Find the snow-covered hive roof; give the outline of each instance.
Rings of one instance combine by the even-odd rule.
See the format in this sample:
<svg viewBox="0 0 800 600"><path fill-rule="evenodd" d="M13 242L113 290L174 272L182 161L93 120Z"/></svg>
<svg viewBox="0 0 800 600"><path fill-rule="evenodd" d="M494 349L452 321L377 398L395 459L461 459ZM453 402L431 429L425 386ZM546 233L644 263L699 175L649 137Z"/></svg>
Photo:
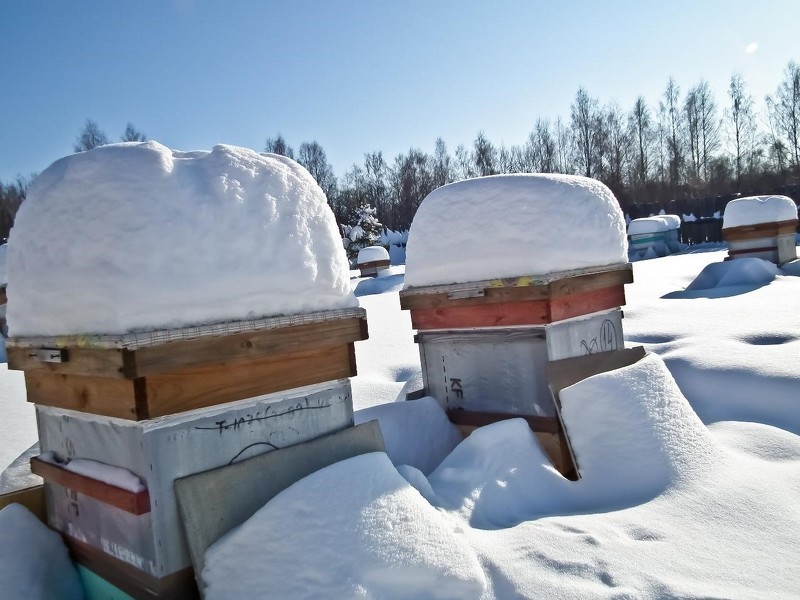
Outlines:
<svg viewBox="0 0 800 600"><path fill-rule="evenodd" d="M798 218L798 210L796 204L791 198L780 195L773 195L769 196L755 196L735 199L729 202L725 208L723 220L723 229L767 223L774 223Z"/></svg>
<svg viewBox="0 0 800 600"><path fill-rule="evenodd" d="M388 261L390 257L388 252L383 246L368 246L360 250L357 257L357 264L361 264L378 261Z"/></svg>
<svg viewBox="0 0 800 600"><path fill-rule="evenodd" d="M628 224L628 235L636 235L650 233L658 233L680 228L680 218L675 215L661 215L635 219Z"/></svg>
<svg viewBox="0 0 800 600"><path fill-rule="evenodd" d="M8 320L12 336L115 333L351 307L358 304L350 289L348 265L332 213L320 188L303 166L283 157L225 145L215 146L211 151L177 152L153 141L110 145L60 159L43 172L31 187L10 236L8 264L9 288Z"/></svg>
<svg viewBox="0 0 800 600"><path fill-rule="evenodd" d="M405 285L409 287L455 283L558 272L627 262L626 226L623 214L613 193L601 182L586 177L551 174L518 174L485 177L461 181L438 188L424 199L415 216L410 230L407 248Z"/></svg>

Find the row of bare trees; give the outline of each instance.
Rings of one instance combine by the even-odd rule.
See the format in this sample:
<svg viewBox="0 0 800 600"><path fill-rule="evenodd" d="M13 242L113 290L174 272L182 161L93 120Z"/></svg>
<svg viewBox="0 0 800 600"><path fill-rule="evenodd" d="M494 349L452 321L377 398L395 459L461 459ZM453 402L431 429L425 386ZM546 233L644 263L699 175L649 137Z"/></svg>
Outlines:
<svg viewBox="0 0 800 600"><path fill-rule="evenodd" d="M684 90L670 77L661 96L650 103L641 95L627 111L615 103L603 104L583 87L578 89L567 118L535 118L531 132L521 145L495 145L480 131L470 146L459 144L451 155L443 139L437 139L432 155L415 148L388 160L381 151L366 152L363 164L355 164L338 179L322 147L315 141L302 143L296 152L281 135L267 139L264 150L292 157L307 168L325 193L339 223L347 223L354 211L364 204L376 207L378 220L391 229L407 229L423 197L439 186L466 178L503 173L540 172L579 174L600 179L613 190L625 208L637 204L740 193L769 193L784 186L800 184L800 65L790 60L774 93L766 96L760 108L740 74L732 74L724 100L717 99L706 80ZM7 235L2 215L14 215L29 182L22 180L0 187L0 237ZM73 146L76 153L110 142L95 122L88 120ZM147 138L130 123L120 138L124 141L140 141Z"/></svg>
<svg viewBox="0 0 800 600"><path fill-rule="evenodd" d="M724 100L717 100L707 81L701 81L684 92L672 77L654 104L639 96L628 111L614 103L603 105L584 88L579 88L570 109L569 119L537 119L527 139L520 145L496 146L480 131L471 146L459 145L451 155L442 139L437 139L433 155L413 148L389 162L380 151L366 153L363 165L354 165L338 180L332 175L321 148L316 156L326 167L326 192L338 219L344 223L355 208L365 203L375 207L380 221L394 230L408 227L421 200L436 187L465 178L503 173L546 172L579 174L599 179L610 186L625 207L641 203L665 203L671 200L745 193L769 193L788 185L800 185L800 65L790 60L775 93L767 96L760 111L741 74L732 74ZM291 149L280 135L266 144L268 151L291 154ZM302 150L297 159L312 171L308 157Z"/></svg>

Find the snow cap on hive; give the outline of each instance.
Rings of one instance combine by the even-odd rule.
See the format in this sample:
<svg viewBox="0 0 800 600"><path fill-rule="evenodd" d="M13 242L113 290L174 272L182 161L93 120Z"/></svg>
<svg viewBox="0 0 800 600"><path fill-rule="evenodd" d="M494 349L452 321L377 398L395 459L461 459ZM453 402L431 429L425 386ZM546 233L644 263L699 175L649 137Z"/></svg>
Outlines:
<svg viewBox="0 0 800 600"><path fill-rule="evenodd" d="M628 224L628 235L636 235L650 233L658 233L680 228L680 219L675 215L660 215L650 217L634 219Z"/></svg>
<svg viewBox="0 0 800 600"><path fill-rule="evenodd" d="M118 333L343 308L358 305L350 289L348 265L334 219L323 192L305 168L286 158L218 144L210 151L178 152L153 141L104 146L60 159L43 172L31 187L10 236L8 263L9 293L8 320L12 336Z"/></svg>
<svg viewBox="0 0 800 600"><path fill-rule="evenodd" d="M436 189L423 200L412 223L407 248L405 285L409 287L477 281L497 278L544 274L627 262L627 242L624 216L613 193L601 182L586 177L551 174L517 174L484 177L457 182Z"/></svg>
<svg viewBox="0 0 800 600"><path fill-rule="evenodd" d="M388 252L383 246L370 246L363 248L359 251L357 259L357 264L361 265L366 263L378 261L388 261L390 257Z"/></svg>
<svg viewBox="0 0 800 600"><path fill-rule="evenodd" d="M786 196L778 195L770 196L756 196L740 198L730 201L726 206L723 219L723 229L768 223L775 223L798 219L798 210L794 201Z"/></svg>

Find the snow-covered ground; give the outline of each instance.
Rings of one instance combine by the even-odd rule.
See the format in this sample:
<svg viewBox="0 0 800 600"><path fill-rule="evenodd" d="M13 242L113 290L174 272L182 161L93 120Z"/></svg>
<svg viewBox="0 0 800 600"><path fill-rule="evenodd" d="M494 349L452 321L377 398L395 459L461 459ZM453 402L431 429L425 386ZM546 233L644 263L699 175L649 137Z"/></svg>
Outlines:
<svg viewBox="0 0 800 600"><path fill-rule="evenodd" d="M624 327L627 346L642 344L653 354L634 366L586 380L563 392L564 416L581 468L582 480L568 482L551 468L524 422L513 420L483 428L462 442L431 399L394 403L408 380L418 381L419 360L408 315L399 309L398 291L403 287L403 267L394 267L382 277L353 280L355 294L368 313L370 340L356 344L359 375L352 382L358 421L379 418L387 440L388 455L366 455L329 467L287 489L207 555L208 597L260 597L267 588L274 597L311 598L516 598L521 597L724 598L800 597L800 373L797 366L800 355L800 280L755 259L721 263L726 253L719 247L694 248L688 253L634 263L635 282L627 287ZM19 373L1 370L0 406L7 433L0 445L0 469L36 440L35 427ZM35 544L18 527L12 529L15 545Z"/></svg>
<svg viewBox="0 0 800 600"><path fill-rule="evenodd" d="M207 556L211 597L225 597L227 577L249 584L238 592L255 594L266 583L279 597L434 597L438 598L597 597L788 597L800 595L800 572L797 568L800 524L800 375L795 371L800 349L800 315L797 310L800 279L780 274L761 261L722 262L726 251L712 247L634 264L635 283L627 287L625 330L628 345L644 344L653 354L634 366L587 380L563 392L564 416L581 468L582 480L570 483L552 469L524 423L512 420L481 429L459 445L432 471L422 448L429 448L437 463L453 440L449 423L421 416L431 408L422 400L398 405L380 405L358 414L359 420L377 417L393 442L387 448L397 470L378 454L340 463L292 486ZM356 293L370 316L371 340L358 349L360 375L353 381L357 407L391 401L418 360L407 318L397 310L398 275L393 279L359 282ZM300 566L309 554L319 557L312 568ZM242 561L258 550L258 561ZM327 508L322 514L312 509L321 503Z"/></svg>
<svg viewBox="0 0 800 600"><path fill-rule="evenodd" d="M341 461L290 486L208 550L202 575L210 598L282 598L783 597L800 594L800 507L800 375L796 369L800 348L800 262L781 270L757 258L723 262L725 250L715 246L634 264L635 282L627 287L624 327L627 345L644 345L651 353L634 365L585 380L561 391L562 415L580 470L580 481L569 481L554 470L524 421L515 419L484 427L464 440L433 398L396 402L420 387L419 358L408 314L400 310L400 289L617 264L626 257L624 218L610 189L580 176L524 175L481 178L438 188L421 205L408 236L408 270L398 265L366 280L349 273L332 214L319 187L303 168L288 159L224 145L207 152L177 152L151 142L108 146L57 161L38 178L18 215L9 244L9 318L12 335L75 335L122 332L361 306L367 310L370 338L356 344L358 371L352 386L356 421L379 420L388 451ZM79 597L75 572L57 536L15 506L0 511L0 589L17 597ZM0 414L6 433L0 440L0 470L36 441L36 428L21 374L0 369ZM136 489L143 484L128 473L77 457L68 468ZM487 203L507 218L481 240ZM3 487L19 472L6 469Z"/></svg>

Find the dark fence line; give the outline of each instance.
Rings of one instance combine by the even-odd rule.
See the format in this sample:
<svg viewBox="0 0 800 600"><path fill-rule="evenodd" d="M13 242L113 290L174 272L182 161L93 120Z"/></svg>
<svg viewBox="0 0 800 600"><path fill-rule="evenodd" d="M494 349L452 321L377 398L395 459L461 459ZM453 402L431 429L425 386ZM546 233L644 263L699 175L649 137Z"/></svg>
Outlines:
<svg viewBox="0 0 800 600"><path fill-rule="evenodd" d="M692 245L709 242L723 242L722 231L723 220L710 218L711 219L699 219L695 221L682 222L679 232L679 239L681 243Z"/></svg>

